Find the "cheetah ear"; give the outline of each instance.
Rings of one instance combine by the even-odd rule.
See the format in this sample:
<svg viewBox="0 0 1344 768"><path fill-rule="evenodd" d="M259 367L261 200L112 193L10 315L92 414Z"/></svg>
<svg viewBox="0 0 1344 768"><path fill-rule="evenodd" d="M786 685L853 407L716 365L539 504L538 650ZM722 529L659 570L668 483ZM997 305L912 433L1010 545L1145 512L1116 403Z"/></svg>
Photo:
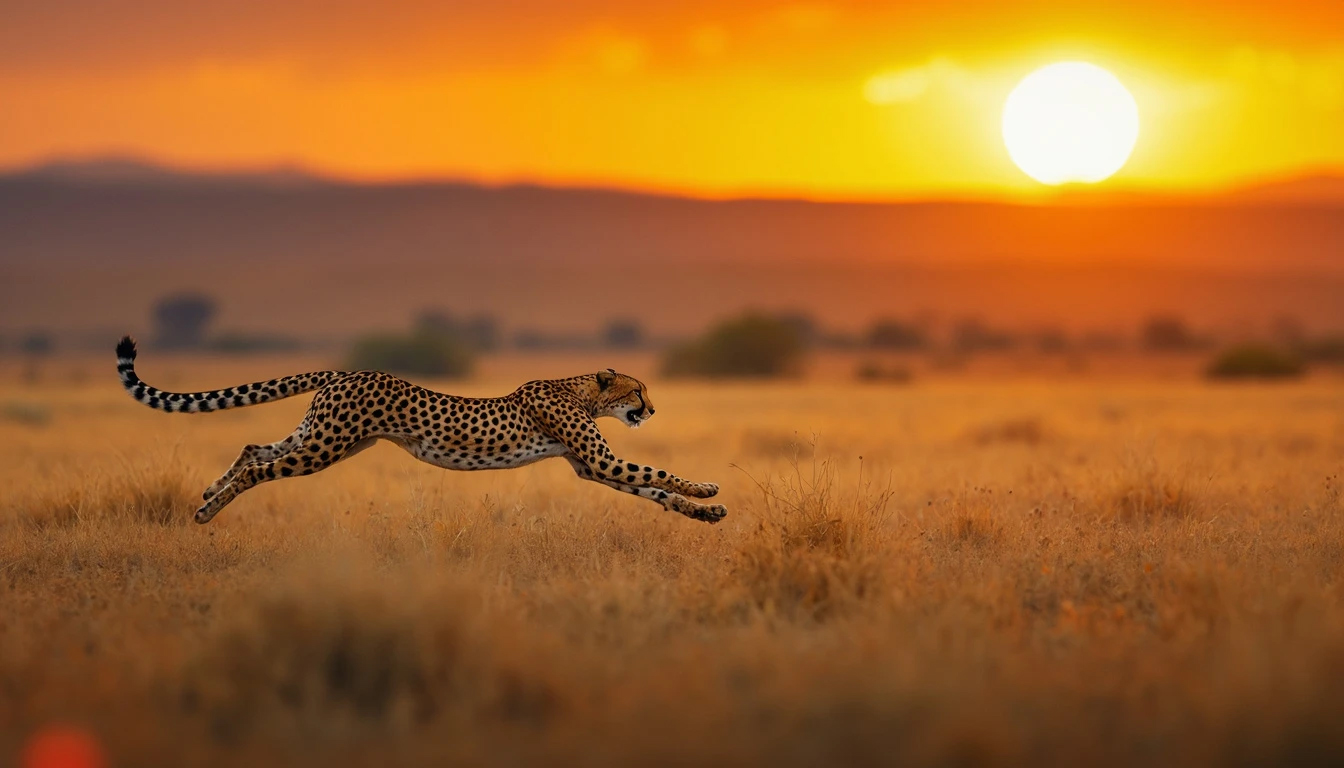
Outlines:
<svg viewBox="0 0 1344 768"><path fill-rule="evenodd" d="M606 390L614 380L616 376L614 369L609 368L596 374L597 381L600 390Z"/></svg>

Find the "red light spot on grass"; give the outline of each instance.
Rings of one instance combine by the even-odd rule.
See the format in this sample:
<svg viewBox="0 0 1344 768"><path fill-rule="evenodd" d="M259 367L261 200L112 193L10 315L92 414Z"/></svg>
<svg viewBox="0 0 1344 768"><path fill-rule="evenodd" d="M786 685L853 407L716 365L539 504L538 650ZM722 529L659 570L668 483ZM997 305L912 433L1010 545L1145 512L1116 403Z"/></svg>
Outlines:
<svg viewBox="0 0 1344 768"><path fill-rule="evenodd" d="M19 763L20 768L106 768L107 762L97 738L87 731L75 726L46 726L33 734L23 747Z"/></svg>

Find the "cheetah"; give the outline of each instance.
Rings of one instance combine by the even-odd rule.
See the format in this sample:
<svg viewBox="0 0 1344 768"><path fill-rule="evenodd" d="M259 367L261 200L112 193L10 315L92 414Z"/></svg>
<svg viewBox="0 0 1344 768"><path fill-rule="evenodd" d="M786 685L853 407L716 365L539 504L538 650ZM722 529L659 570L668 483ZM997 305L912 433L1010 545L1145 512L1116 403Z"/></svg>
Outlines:
<svg viewBox="0 0 1344 768"><path fill-rule="evenodd" d="M599 431L595 419L613 417L636 429L655 414L644 383L612 369L565 379L530 381L502 398L469 398L439 393L379 371L319 371L211 391L188 393L168 393L144 383L135 373L136 343L128 335L117 344L118 370L123 387L137 402L168 413L207 412L260 404L315 391L310 407L293 434L268 445L246 445L230 468L203 493L204 504L194 513L196 523L208 523L240 493L270 480L314 474L385 439L418 459L449 470L479 470L521 467L551 457L564 457L579 477L653 501L694 520L717 524L727 513L725 506L700 504L687 498L710 498L719 492L717 484L689 482L667 471L616 457Z"/></svg>

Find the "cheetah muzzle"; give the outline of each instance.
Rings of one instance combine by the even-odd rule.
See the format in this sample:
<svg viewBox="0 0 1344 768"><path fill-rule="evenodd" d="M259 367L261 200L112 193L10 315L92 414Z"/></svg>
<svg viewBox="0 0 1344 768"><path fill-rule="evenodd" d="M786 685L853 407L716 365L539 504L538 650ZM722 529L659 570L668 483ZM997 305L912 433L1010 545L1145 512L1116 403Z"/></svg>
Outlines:
<svg viewBox="0 0 1344 768"><path fill-rule="evenodd" d="M453 470L508 469L563 456L580 477L653 501L691 519L717 524L727 513L726 507L690 501L715 496L720 488L712 483L693 483L664 470L617 458L597 428L596 418L613 417L636 429L655 414L644 383L610 369L566 379L530 381L502 398L468 398L434 392L386 373L374 371L320 371L210 391L190 393L164 392L141 381L135 371L136 345L128 336L117 345L118 371L124 388L136 401L163 412L206 412L255 405L315 391L306 415L292 434L275 443L245 446L233 465L203 493L204 504L194 513L196 523L208 523L235 497L256 485L285 477L310 475L358 453L379 440L390 441L422 461Z"/></svg>

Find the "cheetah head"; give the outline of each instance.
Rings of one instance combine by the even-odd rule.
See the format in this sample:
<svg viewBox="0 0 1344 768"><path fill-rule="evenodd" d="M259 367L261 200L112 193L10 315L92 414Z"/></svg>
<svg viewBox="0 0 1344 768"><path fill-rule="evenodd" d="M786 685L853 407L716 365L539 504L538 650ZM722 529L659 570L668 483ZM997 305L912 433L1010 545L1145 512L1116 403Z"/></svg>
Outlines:
<svg viewBox="0 0 1344 768"><path fill-rule="evenodd" d="M596 412L598 416L610 416L618 419L629 427L637 428L654 415L655 411L649 398L646 386L635 378L608 369L596 374L598 388Z"/></svg>

